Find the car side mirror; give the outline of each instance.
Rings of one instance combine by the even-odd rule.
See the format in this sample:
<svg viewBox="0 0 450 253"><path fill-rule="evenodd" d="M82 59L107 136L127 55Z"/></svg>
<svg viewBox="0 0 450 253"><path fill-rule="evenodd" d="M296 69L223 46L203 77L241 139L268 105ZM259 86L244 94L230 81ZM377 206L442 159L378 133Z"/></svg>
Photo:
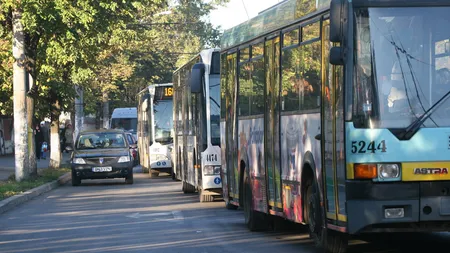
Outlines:
<svg viewBox="0 0 450 253"><path fill-rule="evenodd" d="M66 146L65 149L66 151L71 152L73 151L73 148L70 146Z"/></svg>
<svg viewBox="0 0 450 253"><path fill-rule="evenodd" d="M137 145L135 144L131 144L130 147L130 149L136 149L137 147Z"/></svg>

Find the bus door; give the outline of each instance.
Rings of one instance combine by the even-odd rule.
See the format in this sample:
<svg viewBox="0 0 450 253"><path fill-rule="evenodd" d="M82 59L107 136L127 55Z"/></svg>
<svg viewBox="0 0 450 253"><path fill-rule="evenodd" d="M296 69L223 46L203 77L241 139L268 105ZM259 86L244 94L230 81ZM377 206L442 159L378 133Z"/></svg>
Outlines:
<svg viewBox="0 0 450 253"><path fill-rule="evenodd" d="M239 197L239 185L238 158L236 153L238 140L237 139L237 130L236 103L236 78L237 56L237 52L232 54L227 55L227 65L229 66L227 76L227 88L228 86L226 97L227 101L226 116L226 146L227 172L227 178L228 184L227 184L229 195L233 200L237 200Z"/></svg>
<svg viewBox="0 0 450 253"><path fill-rule="evenodd" d="M281 184L280 145L279 98L280 89L279 76L280 37L276 37L265 42L265 64L266 78L265 97L266 101L265 114L265 134L264 141L266 171L268 186L267 185L268 190L269 208L275 211L282 212Z"/></svg>
<svg viewBox="0 0 450 253"><path fill-rule="evenodd" d="M341 66L334 66L329 63L329 51L332 45L329 40L329 20L325 20L323 24L323 33L322 43L323 47L322 70L322 95L322 123L323 121L321 137L322 141L323 176L324 196L327 215L327 219L331 220L335 225L342 225L346 222L345 207L345 161L344 138L343 92L342 79L343 74Z"/></svg>

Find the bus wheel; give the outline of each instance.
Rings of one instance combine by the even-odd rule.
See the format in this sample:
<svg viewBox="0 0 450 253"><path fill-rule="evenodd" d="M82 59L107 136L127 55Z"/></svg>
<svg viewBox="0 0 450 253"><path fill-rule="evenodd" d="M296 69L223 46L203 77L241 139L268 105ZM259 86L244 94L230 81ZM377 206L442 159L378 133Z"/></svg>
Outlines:
<svg viewBox="0 0 450 253"><path fill-rule="evenodd" d="M173 181L176 181L176 175L174 171L173 172L173 168L172 167L171 173L171 177Z"/></svg>
<svg viewBox="0 0 450 253"><path fill-rule="evenodd" d="M150 170L149 172L150 178L155 178L159 176L159 172L157 172Z"/></svg>
<svg viewBox="0 0 450 253"><path fill-rule="evenodd" d="M231 210L237 210L238 208L239 207L229 202L229 200L225 200L225 203L226 209Z"/></svg>
<svg viewBox="0 0 450 253"><path fill-rule="evenodd" d="M182 189L183 193L187 194L189 193L193 193L195 192L195 188L190 184L184 181L182 183Z"/></svg>
<svg viewBox="0 0 450 253"><path fill-rule="evenodd" d="M253 204L252 193L249 180L248 177L245 177L244 182L244 206L244 211L245 223L250 231L259 231L266 230L268 227L268 223L266 220L266 215L260 212L256 211L253 210Z"/></svg>
<svg viewBox="0 0 450 253"><path fill-rule="evenodd" d="M199 196L200 202L213 202L214 200L214 196L209 194L204 193L204 191L200 189L199 190Z"/></svg>
<svg viewBox="0 0 450 253"><path fill-rule="evenodd" d="M310 181L307 186L306 194L307 198L306 205L306 213L310 235L314 241L317 247L323 250L327 253L345 253L347 249L348 243L348 238L345 234L326 228L324 224L325 220L323 214L324 213L321 207L319 193L317 189L317 184L314 180L313 183Z"/></svg>

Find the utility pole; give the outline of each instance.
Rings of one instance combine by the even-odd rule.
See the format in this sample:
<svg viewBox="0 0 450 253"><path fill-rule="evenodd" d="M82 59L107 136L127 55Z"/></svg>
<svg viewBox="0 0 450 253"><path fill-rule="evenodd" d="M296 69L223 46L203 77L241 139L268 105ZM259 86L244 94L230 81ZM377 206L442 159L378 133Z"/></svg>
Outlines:
<svg viewBox="0 0 450 253"><path fill-rule="evenodd" d="M33 130L35 129L35 125L33 124L37 124L40 122L34 122L34 114L35 110L34 105L34 98L30 96L26 97L27 103L27 111L28 133L28 141L29 171L29 175L32 176L36 176L37 174L36 148L35 137ZM28 90L31 90L34 85L35 85L33 76L29 73L27 81L28 85ZM43 131L43 129L40 130Z"/></svg>
<svg viewBox="0 0 450 253"><path fill-rule="evenodd" d="M25 39L23 26L21 22L21 18L22 14L21 11L16 9L12 12L13 34L13 55L14 59L13 70L13 77L14 113L14 132L15 154L15 173L16 181L21 181L28 177L29 166L28 162L29 158L28 145L28 132L26 88L26 73L24 64L25 60L25 50L24 43Z"/></svg>
<svg viewBox="0 0 450 253"><path fill-rule="evenodd" d="M103 128L108 129L109 127L109 95L107 90L103 91L102 101L103 103Z"/></svg>
<svg viewBox="0 0 450 253"><path fill-rule="evenodd" d="M77 85L75 88L77 95L75 99L75 121L73 135L73 140L77 140L76 139L79 133L83 130L84 112L84 96L83 98L84 92L83 87Z"/></svg>

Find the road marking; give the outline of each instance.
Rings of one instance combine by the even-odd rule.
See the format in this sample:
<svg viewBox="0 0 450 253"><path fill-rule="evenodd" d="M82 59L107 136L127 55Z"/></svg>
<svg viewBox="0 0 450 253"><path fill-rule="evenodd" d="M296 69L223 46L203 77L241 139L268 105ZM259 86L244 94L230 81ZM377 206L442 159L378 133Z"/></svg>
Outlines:
<svg viewBox="0 0 450 253"><path fill-rule="evenodd" d="M181 211L172 211L172 214L174 218L174 220L184 220L184 216L182 215Z"/></svg>
<svg viewBox="0 0 450 253"><path fill-rule="evenodd" d="M168 216L172 216L170 217L166 217L156 218L157 220L173 222L172 221L180 222L178 221L184 221L184 217L181 212L182 211L170 211L172 212L168 212L150 213L144 214L138 213L134 213L130 215L125 216L127 217L137 219L144 217L149 217Z"/></svg>
<svg viewBox="0 0 450 253"><path fill-rule="evenodd" d="M157 216L165 216L170 215L173 213L171 212L162 212L158 213L154 213L144 214L136 213L129 215L128 215L125 217L134 218L148 217Z"/></svg>

